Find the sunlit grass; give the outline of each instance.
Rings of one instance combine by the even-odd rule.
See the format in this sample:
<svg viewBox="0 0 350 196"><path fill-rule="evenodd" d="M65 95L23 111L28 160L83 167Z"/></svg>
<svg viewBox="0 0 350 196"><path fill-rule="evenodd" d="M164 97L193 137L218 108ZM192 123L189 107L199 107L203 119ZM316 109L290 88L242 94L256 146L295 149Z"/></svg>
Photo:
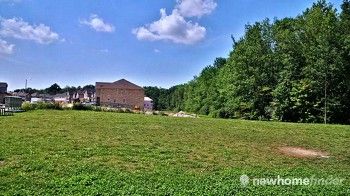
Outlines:
<svg viewBox="0 0 350 196"><path fill-rule="evenodd" d="M1 133L0 138L0 193L9 194L90 194L94 195L106 193L125 194L241 194L271 193L276 191L282 193L303 193L344 194L349 193L350 181L350 126L278 123L203 118L193 119L169 117L82 111L33 111L0 118ZM312 187L304 186L292 187L288 186L260 187L251 186L241 187L239 178L243 173L253 177L289 176L296 177L308 177L313 175L320 177L336 176L347 179L342 186L322 186ZM278 151L279 146L297 146L325 151L332 156L328 159L299 159L285 156Z"/></svg>

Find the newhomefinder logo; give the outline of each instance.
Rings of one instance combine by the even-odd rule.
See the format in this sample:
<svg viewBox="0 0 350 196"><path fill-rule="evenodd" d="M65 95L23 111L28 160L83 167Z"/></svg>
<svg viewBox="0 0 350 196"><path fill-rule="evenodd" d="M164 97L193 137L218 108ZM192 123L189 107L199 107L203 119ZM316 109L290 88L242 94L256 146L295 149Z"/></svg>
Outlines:
<svg viewBox="0 0 350 196"><path fill-rule="evenodd" d="M303 178L284 178L279 175L277 177L273 178L250 178L249 176L245 175L241 175L240 178L241 185L245 187L251 184L254 186L316 186L321 185L319 186L332 185L342 185L345 179L343 178L339 178L331 176L327 178L317 178L314 176Z"/></svg>
<svg viewBox="0 0 350 196"><path fill-rule="evenodd" d="M243 186L247 186L249 184L249 180L250 180L248 176L246 175L242 175L240 178L241 185Z"/></svg>

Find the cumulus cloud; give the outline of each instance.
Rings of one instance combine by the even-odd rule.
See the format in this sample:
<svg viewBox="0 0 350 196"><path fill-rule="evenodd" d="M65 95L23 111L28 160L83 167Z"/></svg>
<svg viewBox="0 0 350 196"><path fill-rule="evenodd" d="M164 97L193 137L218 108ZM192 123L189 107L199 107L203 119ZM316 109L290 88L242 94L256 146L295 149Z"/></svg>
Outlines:
<svg viewBox="0 0 350 196"><path fill-rule="evenodd" d="M51 30L51 28L43 24L36 25L32 25L22 20L24 19L18 18L6 19L0 18L0 36L6 37L10 37L18 39L28 40L32 40L38 43L43 44L48 44L55 41L59 40L59 35Z"/></svg>
<svg viewBox="0 0 350 196"><path fill-rule="evenodd" d="M153 41L158 40L168 40L172 41L176 43L190 44L195 43L199 41L204 38L206 33L206 29L198 24L191 21L186 21L184 17L179 14L177 10L173 10L172 14L167 15L165 9L160 9L161 15L161 19L152 23L152 24L137 28L133 30L133 32L139 40L149 40Z"/></svg>
<svg viewBox="0 0 350 196"><path fill-rule="evenodd" d="M111 24L106 23L102 18L98 17L99 16L94 14L90 16L89 20L81 20L80 23L84 25L86 25L98 32L108 32L110 33L115 31L115 27Z"/></svg>
<svg viewBox="0 0 350 196"><path fill-rule="evenodd" d="M177 9L178 9L180 14L185 17L201 17L201 16L209 14L217 7L217 3L213 0L177 0L176 10Z"/></svg>
<svg viewBox="0 0 350 196"><path fill-rule="evenodd" d="M168 16L164 8L160 10L160 19L149 24L133 29L132 33L136 35L137 39L142 40L154 41L163 40L167 40L171 41L175 43L188 44L192 44L196 43L200 41L205 37L206 33L206 28L202 26L195 22L187 19L193 17L200 17L206 14L210 14L216 7L216 3L212 0L178 0L176 6Z"/></svg>
<svg viewBox="0 0 350 196"><path fill-rule="evenodd" d="M14 50L14 47L15 45L7 43L5 40L0 39L0 55L3 54L12 54Z"/></svg>

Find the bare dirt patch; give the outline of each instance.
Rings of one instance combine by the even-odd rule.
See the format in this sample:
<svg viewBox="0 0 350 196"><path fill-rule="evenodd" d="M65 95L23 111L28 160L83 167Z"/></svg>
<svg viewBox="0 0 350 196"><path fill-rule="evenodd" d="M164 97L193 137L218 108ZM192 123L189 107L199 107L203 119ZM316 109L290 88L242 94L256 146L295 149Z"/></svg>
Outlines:
<svg viewBox="0 0 350 196"><path fill-rule="evenodd" d="M325 152L308 149L307 149L300 147L280 147L279 150L282 153L288 156L299 158L330 158L329 153Z"/></svg>

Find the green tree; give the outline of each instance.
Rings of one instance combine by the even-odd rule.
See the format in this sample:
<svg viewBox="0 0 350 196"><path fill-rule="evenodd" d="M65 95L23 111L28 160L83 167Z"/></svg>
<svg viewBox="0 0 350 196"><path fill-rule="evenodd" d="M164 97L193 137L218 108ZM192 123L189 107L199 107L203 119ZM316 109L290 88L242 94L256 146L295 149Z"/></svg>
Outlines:
<svg viewBox="0 0 350 196"><path fill-rule="evenodd" d="M306 61L306 64L303 70L304 77L311 87L308 96L312 98L312 106L307 109L310 113L310 117L315 118L315 122L320 122L323 120L325 124L332 116L336 111L339 104L339 98L337 94L339 91L338 86L343 78L339 77L343 69L342 58L341 56L342 52L339 48L338 40L340 39L337 27L338 21L337 15L335 9L325 1L321 0L316 3L302 15L301 21L302 23L302 31L301 35L302 43L302 51Z"/></svg>
<svg viewBox="0 0 350 196"><path fill-rule="evenodd" d="M52 95L60 93L62 89L61 88L57 83L54 83L54 84L49 87L50 88L45 89L46 92Z"/></svg>
<svg viewBox="0 0 350 196"><path fill-rule="evenodd" d="M226 97L225 110L225 117L239 117L251 119L269 119L271 116L270 102L272 102L272 91L276 83L277 77L276 72L277 67L272 57L274 45L272 34L272 26L268 20L266 20L261 23L246 26L246 34L242 39L234 43L234 49L231 53L227 65L222 72L222 78L225 88L222 92L224 97Z"/></svg>

